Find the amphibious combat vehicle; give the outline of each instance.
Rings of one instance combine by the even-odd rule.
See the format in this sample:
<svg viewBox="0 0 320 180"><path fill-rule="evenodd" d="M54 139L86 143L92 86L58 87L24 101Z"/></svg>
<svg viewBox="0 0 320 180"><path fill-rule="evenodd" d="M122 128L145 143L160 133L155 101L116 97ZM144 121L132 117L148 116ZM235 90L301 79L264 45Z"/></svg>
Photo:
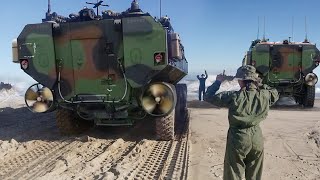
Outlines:
<svg viewBox="0 0 320 180"><path fill-rule="evenodd" d="M270 42L265 39L261 40L257 40L253 41L243 60L243 64L250 64L255 66L263 82L264 83L276 88L279 92L281 96L287 96L294 97L295 101L305 107L314 107L315 91L315 85L318 80L316 74L312 71L319 66L320 58L320 54L318 49L315 44L310 43L307 39L303 42L292 42L288 40L285 40L281 42Z"/></svg>
<svg viewBox="0 0 320 180"><path fill-rule="evenodd" d="M56 119L58 127L63 134L79 133L93 125L110 126L133 125L135 121L147 118L155 119L157 137L162 140L171 140L174 136L174 126L181 122L177 116L182 117L187 113L186 100L187 93L186 84L177 84L188 72L188 64L184 54L184 49L179 36L174 30L168 17L155 18L141 10L137 1L133 0L130 8L123 12L119 13L110 10L104 11L100 14L98 8L104 6L102 1L91 3L97 10L85 7L77 13L66 17L51 12L50 1L46 16L41 23L26 25L16 40L13 41L13 61L20 64L22 70L39 83L32 86L26 91L25 98L26 104L32 112L43 113L56 110Z"/></svg>

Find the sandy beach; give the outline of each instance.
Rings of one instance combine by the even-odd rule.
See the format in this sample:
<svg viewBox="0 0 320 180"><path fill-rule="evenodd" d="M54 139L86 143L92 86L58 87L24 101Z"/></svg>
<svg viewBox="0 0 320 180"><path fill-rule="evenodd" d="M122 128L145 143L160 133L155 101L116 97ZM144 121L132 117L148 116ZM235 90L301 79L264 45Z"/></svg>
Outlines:
<svg viewBox="0 0 320 180"><path fill-rule="evenodd" d="M263 179L285 179L289 180L294 179L320 179L320 140L320 101L317 100L314 108L310 109L304 109L298 106L286 106L275 107L270 110L269 115L266 120L261 123L262 130L264 135L265 155ZM227 109L218 109L204 102L193 101L188 103L192 113L190 126L191 136L189 174L189 179L222 179L223 171L223 164L227 131L228 130Z"/></svg>
<svg viewBox="0 0 320 180"><path fill-rule="evenodd" d="M6 92L6 96L2 96L0 100L0 179L131 179L173 179L208 180L222 179L226 137L228 128L227 109L215 107L205 102L193 101L188 102L190 116L189 132L182 136L178 135L175 141L155 141L154 123L146 118L133 127L95 127L84 133L76 136L60 136L55 121L55 113L41 114L33 114L26 108L22 97L12 92ZM320 102L318 99L314 108L310 109L304 109L298 106L281 106L272 108L267 119L260 124L263 130L265 142L265 155L263 179L290 179L308 180L320 178Z"/></svg>

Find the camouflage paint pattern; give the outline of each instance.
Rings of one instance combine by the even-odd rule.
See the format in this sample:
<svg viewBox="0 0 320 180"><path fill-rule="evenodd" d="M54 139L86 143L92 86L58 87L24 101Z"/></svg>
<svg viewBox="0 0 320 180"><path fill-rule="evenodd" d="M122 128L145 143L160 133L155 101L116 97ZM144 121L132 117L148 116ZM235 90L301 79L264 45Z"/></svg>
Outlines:
<svg viewBox="0 0 320 180"><path fill-rule="evenodd" d="M125 94L125 97L120 104L129 103L138 99L139 93L148 83L160 81L175 84L187 74L187 62L185 58L178 60L168 58L168 48L169 44L167 30L151 16L147 15L124 17L120 19L105 19L80 22L31 24L26 26L18 37L18 47L19 61L28 60L29 64L28 68L23 70L34 79L45 86L53 90L58 101L63 104L63 99L60 98L58 91L58 76L61 72L61 88L62 96L67 100L86 100L86 95L92 95L95 97L105 97L107 101L119 101ZM161 62L156 62L155 58L158 55L164 56Z"/></svg>
<svg viewBox="0 0 320 180"><path fill-rule="evenodd" d="M315 44L312 44L308 42L303 42L303 43L283 41L284 42L269 42L257 40L252 42L252 44L244 59L243 60L243 64L247 64L254 65L259 73L262 79L263 83L270 85L268 86L276 87L280 94L299 97L304 93L303 89L305 82L305 76L313 71L318 65L320 54L318 49Z"/></svg>
<svg viewBox="0 0 320 180"><path fill-rule="evenodd" d="M281 43L269 42L257 42L252 45L247 53L243 63L246 64L250 64L255 66L257 70L262 76L263 82L271 86L276 87L282 90L279 92L293 93L294 89L293 86L300 85L304 83L304 76L311 72L319 65L315 62L319 60L319 51L315 45L310 43L305 43L285 42Z"/></svg>

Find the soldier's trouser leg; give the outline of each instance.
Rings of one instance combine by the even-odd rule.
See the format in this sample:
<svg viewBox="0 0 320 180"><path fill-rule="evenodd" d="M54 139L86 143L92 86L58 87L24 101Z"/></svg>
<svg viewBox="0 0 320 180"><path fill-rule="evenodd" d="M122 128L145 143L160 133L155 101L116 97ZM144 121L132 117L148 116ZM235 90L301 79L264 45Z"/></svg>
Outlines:
<svg viewBox="0 0 320 180"><path fill-rule="evenodd" d="M224 175L223 180L241 180L245 174L246 180L257 180L261 179L262 172L263 156L263 142L261 130L258 126L246 129L236 130L230 128L228 132L226 151L224 165Z"/></svg>
<svg viewBox="0 0 320 180"><path fill-rule="evenodd" d="M237 139L234 134L232 129L229 129L228 132L226 147L225 157L224 162L224 172L223 179L226 180L241 180L243 175L244 175L245 169L245 165L243 161L245 157L244 147L239 147L240 142L239 144L240 139Z"/></svg>
<svg viewBox="0 0 320 180"><path fill-rule="evenodd" d="M205 90L206 89L200 88L199 89L199 101L201 101L204 96Z"/></svg>
<svg viewBox="0 0 320 180"><path fill-rule="evenodd" d="M248 153L246 158L244 161L246 165L245 175L246 179L247 180L260 180L262 176L263 163L264 155L264 148L262 132L259 126L258 128L256 128L254 133L252 137L252 148L250 152Z"/></svg>
<svg viewBox="0 0 320 180"><path fill-rule="evenodd" d="M205 89L203 89L202 92L202 100L204 100L205 93Z"/></svg>

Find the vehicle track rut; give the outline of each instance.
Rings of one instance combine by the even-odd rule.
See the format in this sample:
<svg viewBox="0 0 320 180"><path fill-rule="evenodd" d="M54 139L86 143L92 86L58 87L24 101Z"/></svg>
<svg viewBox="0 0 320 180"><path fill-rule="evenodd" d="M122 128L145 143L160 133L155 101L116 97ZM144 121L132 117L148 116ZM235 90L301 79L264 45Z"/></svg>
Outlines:
<svg viewBox="0 0 320 180"><path fill-rule="evenodd" d="M15 179L21 177L23 174L28 173L29 169L32 169L36 167L41 162L49 158L55 154L62 153L70 149L77 143L75 142L66 141L60 142L57 141L53 142L46 142L38 146L37 146L31 150L19 155L9 159L4 159L0 166L0 179Z"/></svg>
<svg viewBox="0 0 320 180"><path fill-rule="evenodd" d="M110 140L102 144L98 143L94 144L95 145L101 145L93 148L87 148L89 147L85 144L78 143L77 145L79 145L75 154L80 156L79 157L73 156L71 157L74 157L73 161L67 161L65 157L66 156L72 154L76 151L75 150L67 151L65 153L61 154L60 153L47 158L40 164L39 165L23 177L23 179L31 179L34 177L41 177L46 175L44 174L50 173L59 165L58 161L62 161L67 164L65 165L68 167L72 167L69 169L59 168L63 170L74 171L79 170L76 168L82 165L82 164L87 162L103 153L105 149L109 147L114 141ZM79 150L83 150L80 155Z"/></svg>
<svg viewBox="0 0 320 180"><path fill-rule="evenodd" d="M152 131L144 131L154 127L153 121L149 120L144 121L132 128L115 130L99 132L100 131L91 130L84 135L69 137L57 136L54 126L53 119L49 117L45 117L38 123L34 120L35 124L31 127L38 127L34 132L28 129L29 126L25 126L26 128L17 130L15 136L23 140L6 153L0 161L0 179L101 179L161 179L187 179L189 156L188 130L189 120L183 125L177 126L175 140L169 141L157 141ZM49 138L34 139L36 136L48 137ZM32 117L26 116L24 121L29 121ZM49 121L46 126L41 126L45 121ZM26 133L27 129L31 133ZM189 117L184 118L189 119Z"/></svg>

